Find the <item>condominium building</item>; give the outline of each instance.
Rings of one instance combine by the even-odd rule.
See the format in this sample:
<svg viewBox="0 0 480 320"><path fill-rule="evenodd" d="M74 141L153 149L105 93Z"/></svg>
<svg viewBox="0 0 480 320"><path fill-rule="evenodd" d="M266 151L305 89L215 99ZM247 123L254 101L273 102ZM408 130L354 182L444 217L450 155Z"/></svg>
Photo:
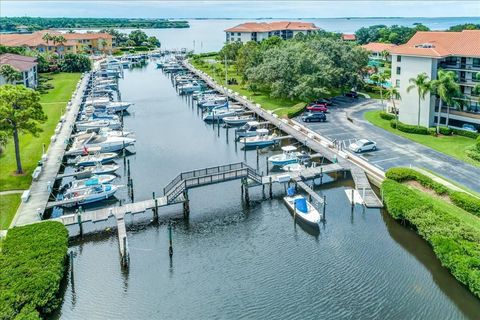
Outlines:
<svg viewBox="0 0 480 320"><path fill-rule="evenodd" d="M369 43L361 46L370 53L369 58L371 60L386 60L390 61L391 59L391 55L390 57L391 50L397 45L393 44L387 43L374 42Z"/></svg>
<svg viewBox="0 0 480 320"><path fill-rule="evenodd" d="M38 84L38 74L36 58L14 54L7 53L0 55L0 66L5 65L9 65L21 74L21 79L12 84L22 84L30 88L36 88ZM0 75L0 86L9 82L1 75Z"/></svg>
<svg viewBox="0 0 480 320"><path fill-rule="evenodd" d="M277 36L286 40L292 38L299 33L308 34L313 31L320 30L315 24L306 22L297 22L282 21L276 22L267 23L263 22L259 23L255 22L244 23L228 29L224 30L226 34L226 43L239 41L244 43L250 41L256 41L258 42L273 36Z"/></svg>
<svg viewBox="0 0 480 320"><path fill-rule="evenodd" d="M399 117L400 121L410 124L417 124L418 110L418 95L416 90L406 91L410 84L409 79L414 78L419 74L426 73L431 80L437 79L438 70L442 69L454 72L462 93L462 97L457 99L457 104L451 107L448 116L450 126L461 127L465 124L470 124L480 129L480 109L479 96L474 93L473 89L478 82L476 77L480 70L480 30L465 30L461 32L418 32L405 44L391 48L392 62L392 84L398 88L401 97ZM424 99L420 99L420 124L424 126L431 126L436 125L438 116L439 98L428 92ZM440 124L446 124L447 114L447 109L444 103L440 114Z"/></svg>
<svg viewBox="0 0 480 320"><path fill-rule="evenodd" d="M62 33L50 30L43 30L28 34L2 34L0 37L0 44L5 46L24 47L42 52L55 52L61 55L68 53L111 53L112 49L112 36L106 33ZM54 37L63 36L64 40L65 41L59 42ZM48 39L47 33L53 39Z"/></svg>

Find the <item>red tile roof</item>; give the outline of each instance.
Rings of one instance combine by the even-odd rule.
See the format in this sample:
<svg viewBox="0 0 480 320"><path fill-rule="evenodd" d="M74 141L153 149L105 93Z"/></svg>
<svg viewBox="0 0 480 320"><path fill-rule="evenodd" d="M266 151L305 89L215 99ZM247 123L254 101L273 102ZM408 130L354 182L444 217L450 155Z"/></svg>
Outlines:
<svg viewBox="0 0 480 320"><path fill-rule="evenodd" d="M343 40L350 41L355 41L356 39L356 38L355 34L343 34L342 37Z"/></svg>
<svg viewBox="0 0 480 320"><path fill-rule="evenodd" d="M61 35L67 40L62 44L68 46L72 46L78 43L77 41L81 39L89 40L94 39L112 39L112 36L106 33L61 33L57 31L49 30L43 30L28 34L0 34L0 44L7 46L23 46L36 47L41 45L48 46L54 45L52 41L47 42L41 38L47 33L51 35Z"/></svg>
<svg viewBox="0 0 480 320"><path fill-rule="evenodd" d="M264 32L285 30L300 31L314 30L318 30L321 28L316 27L314 23L302 22L297 22L282 21L278 22L274 22L268 23L263 22L259 23L255 22L244 23L228 29L224 30L226 32Z"/></svg>
<svg viewBox="0 0 480 320"><path fill-rule="evenodd" d="M382 52L384 51L391 52L392 48L396 47L396 45L395 44L385 43L373 42L371 42L369 43L361 46L366 50L372 52Z"/></svg>
<svg viewBox="0 0 480 320"><path fill-rule="evenodd" d="M480 57L480 30L465 30L460 32L432 32L418 31L406 44L398 46L392 49L390 53L401 55L421 56L434 57L459 56Z"/></svg>
<svg viewBox="0 0 480 320"><path fill-rule="evenodd" d="M6 53L8 54L4 54L0 55L0 65L4 65L6 64L11 66L18 71L22 72L25 71L29 70L36 65L37 65L36 58L14 54Z"/></svg>

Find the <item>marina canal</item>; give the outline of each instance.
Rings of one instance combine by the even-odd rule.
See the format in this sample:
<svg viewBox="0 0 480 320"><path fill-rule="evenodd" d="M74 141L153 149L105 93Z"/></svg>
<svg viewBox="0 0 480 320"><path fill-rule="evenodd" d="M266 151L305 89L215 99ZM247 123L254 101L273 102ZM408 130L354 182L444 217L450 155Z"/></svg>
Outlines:
<svg viewBox="0 0 480 320"><path fill-rule="evenodd" d="M457 282L440 264L429 247L420 237L393 221L386 212L358 206L352 210L343 188L354 185L350 178L335 180L331 177L324 179L325 184L315 190L327 197L327 220L318 234L295 225L282 200L283 188L275 187L273 201L262 201L261 189L251 189L249 207L241 200L239 180L189 191L191 218L183 221L181 205L166 209L172 212L174 253L173 260L169 260L167 219L154 224L147 219L142 223L129 226L132 219L142 219L138 216L126 218L131 262L129 268L123 269L119 263L118 244L115 230L75 241L70 248L74 251L74 283L69 279L65 282L63 306L53 318L72 319L97 319L106 318L151 319L270 318L280 319L355 318L475 318L480 306L479 301ZM201 113L188 98L177 95L170 79L151 62L146 67L126 70L119 82L122 99L136 103L124 119L125 128L136 133L135 153L126 158L130 160L135 200L150 199L153 191L159 193L180 171L244 161L244 152L234 142L233 130L217 129L203 122ZM247 152L247 164L256 167L255 150ZM129 203L125 187L116 197ZM264 170L265 157L271 153L261 154L260 171ZM122 184L126 184L125 169L120 167Z"/></svg>

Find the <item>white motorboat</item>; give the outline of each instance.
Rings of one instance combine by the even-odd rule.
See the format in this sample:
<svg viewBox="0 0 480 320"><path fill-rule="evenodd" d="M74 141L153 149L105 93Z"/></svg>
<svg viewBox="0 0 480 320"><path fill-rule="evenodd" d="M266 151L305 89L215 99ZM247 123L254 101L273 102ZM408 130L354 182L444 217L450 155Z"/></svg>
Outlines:
<svg viewBox="0 0 480 320"><path fill-rule="evenodd" d="M223 121L223 119L227 117L231 117L236 115L238 111L236 110L220 108L221 109L214 109L210 111L203 116L203 120L206 121Z"/></svg>
<svg viewBox="0 0 480 320"><path fill-rule="evenodd" d="M182 94L188 94L201 89L201 85L195 81L190 83L189 83L179 86L178 89L181 95Z"/></svg>
<svg viewBox="0 0 480 320"><path fill-rule="evenodd" d="M72 200L61 206L69 207L82 205L95 202L100 201L107 199L115 194L119 187L114 185L108 184L103 185L98 185L76 191L68 194L64 196L62 200Z"/></svg>
<svg viewBox="0 0 480 320"><path fill-rule="evenodd" d="M292 163L284 165L280 168L284 171L289 172L299 172L305 169L306 168L305 165L301 164L302 163L294 162L296 163Z"/></svg>
<svg viewBox="0 0 480 320"><path fill-rule="evenodd" d="M71 148L66 152L66 155L78 155L85 154L93 152L115 152L132 145L137 141L133 138L117 135L107 133L103 134L98 134L92 133L89 137L85 139L85 135L80 136L76 137L73 143ZM117 131L110 131L113 132L119 132Z"/></svg>
<svg viewBox="0 0 480 320"><path fill-rule="evenodd" d="M112 161L119 156L115 153L111 152L109 153L99 153L91 155L79 156L78 156L72 161L78 166L92 166L98 163L104 164Z"/></svg>
<svg viewBox="0 0 480 320"><path fill-rule="evenodd" d="M197 105L201 108L206 108L211 109L217 107L222 107L222 106L226 107L228 106L228 102L226 97L215 95L211 96L203 97L202 99L198 100Z"/></svg>
<svg viewBox="0 0 480 320"><path fill-rule="evenodd" d="M256 136L257 134L257 129L259 129L259 122L255 121L248 121L244 126L240 128L235 131L237 137L241 138L242 137L249 137Z"/></svg>
<svg viewBox="0 0 480 320"><path fill-rule="evenodd" d="M304 197L300 195L295 195L295 191L294 187L290 187L287 192L287 196L283 198L286 205L290 212L295 218L300 220L311 226L318 227L318 223L320 220L321 216L317 209Z"/></svg>
<svg viewBox="0 0 480 320"><path fill-rule="evenodd" d="M111 102L106 105L105 107L108 112L119 112L127 110L133 103L129 102L119 101L114 101L116 102Z"/></svg>
<svg viewBox="0 0 480 320"><path fill-rule="evenodd" d="M227 117L223 118L223 121L227 124L233 126L245 125L247 122L256 120L255 119L255 118L251 116L234 116L230 117Z"/></svg>
<svg viewBox="0 0 480 320"><path fill-rule="evenodd" d="M299 152L297 152L297 148L293 146L289 145L290 146L285 146L281 148L283 152L281 154L277 154L269 157L268 160L273 165L279 166L283 166L291 163L295 163L298 161L298 157L302 154Z"/></svg>
<svg viewBox="0 0 480 320"><path fill-rule="evenodd" d="M96 163L94 166L80 167L76 170L77 171L79 176L92 174L93 175L99 175L112 173L119 169L119 166L116 164L104 164Z"/></svg>
<svg viewBox="0 0 480 320"><path fill-rule="evenodd" d="M109 97L90 97L86 99L84 103L85 106L91 105L96 106L104 106L110 103L111 102L111 98Z"/></svg>
<svg viewBox="0 0 480 320"><path fill-rule="evenodd" d="M275 134L269 135L269 133L268 129L257 129L256 131L256 135L251 137L245 137L240 139L239 142L243 144L244 144L245 147L264 147L268 146L273 145L276 143L276 139L275 141L276 136Z"/></svg>
<svg viewBox="0 0 480 320"><path fill-rule="evenodd" d="M83 139L84 140L90 137L92 133L95 133L99 135L106 136L111 136L122 137L133 136L133 132L129 131L115 130L109 129L111 128L102 128L95 130L81 131L71 135L72 138L78 138L79 140Z"/></svg>
<svg viewBox="0 0 480 320"><path fill-rule="evenodd" d="M121 124L120 121L116 120L103 119L99 119L97 120L89 120L77 122L75 125L77 130L80 131L84 131L98 129L102 128L119 129L121 128Z"/></svg>
<svg viewBox="0 0 480 320"><path fill-rule="evenodd" d="M83 179L73 180L75 181L70 182L62 187L61 190L64 194L71 193L82 189L91 187L92 186L111 183L113 180L117 178L115 175L110 174L106 174L104 175L95 175L89 178Z"/></svg>

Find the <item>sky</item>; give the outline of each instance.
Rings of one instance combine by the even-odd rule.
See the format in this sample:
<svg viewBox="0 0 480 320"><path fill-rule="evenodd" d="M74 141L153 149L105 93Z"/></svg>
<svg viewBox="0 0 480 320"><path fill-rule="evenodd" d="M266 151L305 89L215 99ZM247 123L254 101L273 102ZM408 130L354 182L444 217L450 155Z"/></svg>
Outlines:
<svg viewBox="0 0 480 320"><path fill-rule="evenodd" d="M76 1L16 1L0 0L0 16L72 17L106 17L149 18L325 18L348 17L479 17L480 24L480 1L336 1L222 1L197 1L193 0L165 1L94 1L90 0Z"/></svg>

